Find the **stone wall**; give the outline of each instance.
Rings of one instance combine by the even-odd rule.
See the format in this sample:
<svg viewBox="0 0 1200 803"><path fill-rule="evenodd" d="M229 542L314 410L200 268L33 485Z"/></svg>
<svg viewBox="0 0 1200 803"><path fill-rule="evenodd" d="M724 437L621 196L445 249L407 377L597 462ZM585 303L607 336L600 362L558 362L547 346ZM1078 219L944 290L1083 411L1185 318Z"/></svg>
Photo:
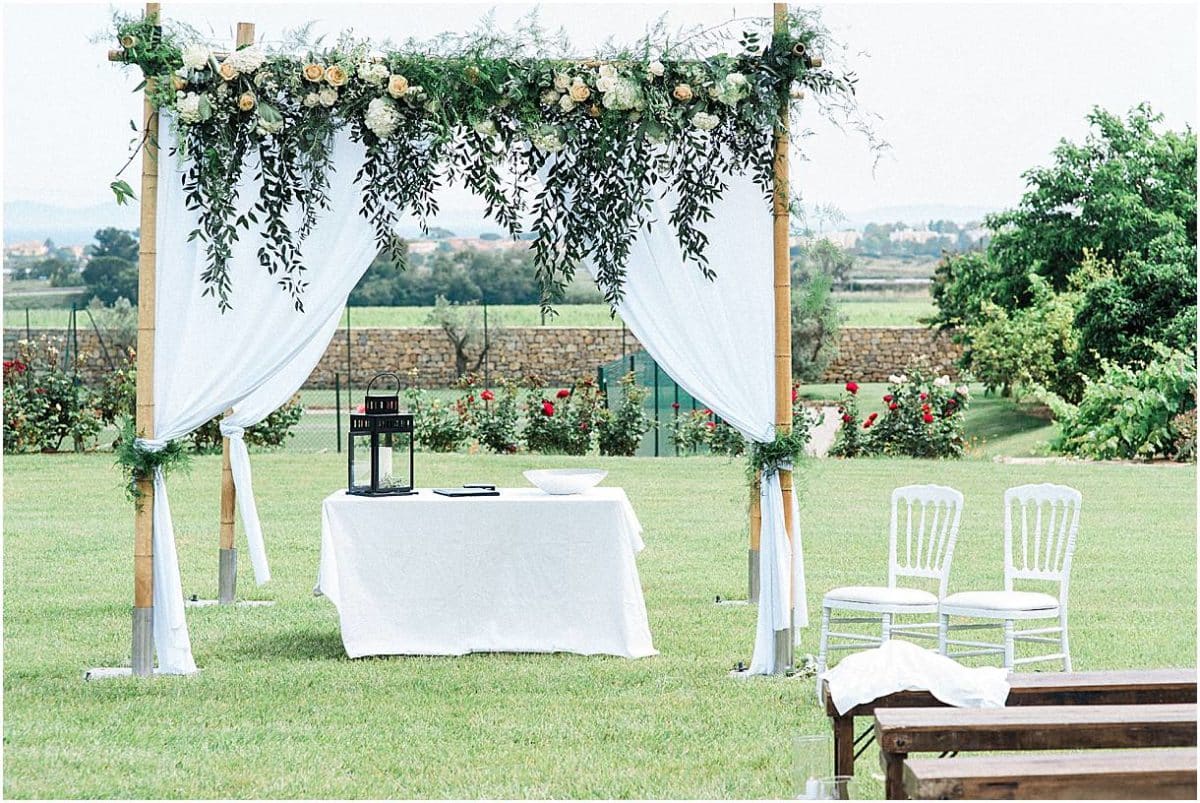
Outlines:
<svg viewBox="0 0 1200 803"><path fill-rule="evenodd" d="M541 374L550 384L563 384L579 376L593 374L597 367L641 348L633 335L618 328L546 327L511 327L492 331L489 366L494 376L522 377L530 373ZM916 355L928 355L935 370L954 375L953 364L962 351L946 336L921 327L849 327L841 329L839 355L823 376L823 382L884 381ZM446 335L438 328L375 329L353 329L350 336L354 367L352 382L359 388L378 371L394 370L403 375L416 368L422 385L441 388L455 381L454 351ZM333 387L335 373L345 376L347 340L345 330L339 330L305 387ZM108 368L94 331L80 329L77 336L86 381L98 380ZM25 337L25 329L4 330L4 359L12 359L18 339ZM63 330L32 330L34 339L45 336L61 350L66 346ZM117 355L110 343L109 350L115 360Z"/></svg>

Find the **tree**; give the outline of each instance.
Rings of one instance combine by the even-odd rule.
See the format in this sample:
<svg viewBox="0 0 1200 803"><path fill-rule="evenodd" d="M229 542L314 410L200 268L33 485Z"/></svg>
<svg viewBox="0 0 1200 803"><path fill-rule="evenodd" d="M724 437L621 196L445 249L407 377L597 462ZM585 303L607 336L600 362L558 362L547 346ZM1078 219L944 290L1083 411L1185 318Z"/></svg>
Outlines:
<svg viewBox="0 0 1200 803"><path fill-rule="evenodd" d="M819 380L832 359L837 355L840 318L832 292L832 279L829 275L819 274L802 281L795 289L792 311L792 366L795 377L800 380L810 382Z"/></svg>
<svg viewBox="0 0 1200 803"><path fill-rule="evenodd" d="M93 235L96 242L91 248L91 257L116 257L135 264L138 260L139 241L136 231L129 231L111 227L99 230Z"/></svg>
<svg viewBox="0 0 1200 803"><path fill-rule="evenodd" d="M443 296L438 296L434 308L427 317L427 324L441 328L450 340L455 352L456 375L460 377L470 371L478 371L486 358L491 345L483 345L483 331L479 306L452 304ZM470 352L473 346L475 351L474 365L469 365L472 359Z"/></svg>
<svg viewBox="0 0 1200 803"><path fill-rule="evenodd" d="M856 262L856 256L825 237L809 244L797 246L796 258L793 264L793 271L804 278L821 275L828 276L836 285L843 285L847 282Z"/></svg>
<svg viewBox="0 0 1200 803"><path fill-rule="evenodd" d="M136 263L116 256L98 256L89 260L82 273L82 277L91 295L107 305L113 304L120 298L124 298L136 304L138 293L138 267Z"/></svg>

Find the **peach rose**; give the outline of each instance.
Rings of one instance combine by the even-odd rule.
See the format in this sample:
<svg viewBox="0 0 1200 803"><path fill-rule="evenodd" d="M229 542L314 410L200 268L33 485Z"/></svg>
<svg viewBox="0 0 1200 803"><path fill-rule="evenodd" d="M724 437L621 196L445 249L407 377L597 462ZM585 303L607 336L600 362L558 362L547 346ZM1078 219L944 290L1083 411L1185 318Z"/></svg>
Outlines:
<svg viewBox="0 0 1200 803"><path fill-rule="evenodd" d="M247 91L240 96L238 100L238 106L241 111L250 111L255 107L256 103L255 95L251 92Z"/></svg>
<svg viewBox="0 0 1200 803"><path fill-rule="evenodd" d="M302 72L304 78L309 81L314 83L322 81L325 75L325 69L321 64L311 63L304 66Z"/></svg>
<svg viewBox="0 0 1200 803"><path fill-rule="evenodd" d="M576 79L569 88L568 93L571 98L577 103L586 101L590 96L590 89L582 80Z"/></svg>
<svg viewBox="0 0 1200 803"><path fill-rule="evenodd" d="M180 76L174 75L172 78L172 86L177 91L181 91L186 88L187 84L186 80Z"/></svg>
<svg viewBox="0 0 1200 803"><path fill-rule="evenodd" d="M329 85L336 87L341 87L346 83L349 77L347 71L339 65L333 65L325 70L325 79Z"/></svg>
<svg viewBox="0 0 1200 803"><path fill-rule="evenodd" d="M222 79L226 81L231 81L238 77L239 74L236 68L231 64L227 62L223 62L219 67L218 72Z"/></svg>
<svg viewBox="0 0 1200 803"><path fill-rule="evenodd" d="M395 98L400 98L407 94L409 87L409 82L404 75L394 74L389 77L388 84L388 93Z"/></svg>
<svg viewBox="0 0 1200 803"><path fill-rule="evenodd" d="M675 88L672 94L675 99L681 102L687 102L693 99L694 95L692 88L687 84L678 84Z"/></svg>

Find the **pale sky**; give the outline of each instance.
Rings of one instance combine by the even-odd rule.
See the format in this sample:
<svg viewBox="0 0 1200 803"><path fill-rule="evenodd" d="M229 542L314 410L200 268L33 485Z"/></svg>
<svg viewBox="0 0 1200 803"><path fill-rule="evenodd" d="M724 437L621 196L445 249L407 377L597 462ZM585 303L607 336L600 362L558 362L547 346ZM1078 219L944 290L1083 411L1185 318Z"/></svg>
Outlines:
<svg viewBox="0 0 1200 803"><path fill-rule="evenodd" d="M1046 162L1060 137L1081 138L1085 131L1084 115L1095 103L1122 112L1143 99L1165 114L1170 126L1196 125L1196 8L1190 4L852 4L820 4L826 23L848 48L848 63L858 74L862 108L878 116L875 128L892 149L876 167L861 138L815 123L816 135L801 144L810 160L796 165L793 182L808 203L830 203L851 214L878 207L923 204L963 205L1001 208L1015 204L1023 188L1020 172ZM6 3L3 16L3 184L5 201L34 201L79 207L112 201L107 185L124 161L131 132L127 121L140 115L140 95L130 94L139 79L105 60L108 43L92 44L89 39L109 26L108 4ZM316 19L318 31L333 34L346 27L375 38L430 35L445 30L467 31L491 4L187 4L166 2L165 13L231 42L236 21L254 21L260 38L275 39L282 30ZM630 41L664 11L674 25L717 22L735 15L769 15L769 3L619 5L542 3L542 18L549 27L565 26L578 51L587 52L607 37ZM500 22L510 22L531 7L527 4L498 4ZM458 196L445 199L450 206L471 204ZM136 167L125 175L136 186Z"/></svg>

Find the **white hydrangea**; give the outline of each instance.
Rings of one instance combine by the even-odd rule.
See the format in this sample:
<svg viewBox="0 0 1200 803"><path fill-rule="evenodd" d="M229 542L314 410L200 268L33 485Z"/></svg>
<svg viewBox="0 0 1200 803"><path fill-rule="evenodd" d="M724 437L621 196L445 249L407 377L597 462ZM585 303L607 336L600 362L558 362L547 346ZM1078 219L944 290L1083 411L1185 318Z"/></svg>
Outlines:
<svg viewBox="0 0 1200 803"><path fill-rule="evenodd" d="M386 139L394 133L400 120L400 114L392 102L384 98L375 98L369 103L365 118L365 123L368 129L381 139Z"/></svg>
<svg viewBox="0 0 1200 803"><path fill-rule="evenodd" d="M385 64L373 62L363 62L358 66L357 71L358 76L365 82L374 86L380 86L387 80L390 74L390 70Z"/></svg>
<svg viewBox="0 0 1200 803"><path fill-rule="evenodd" d="M560 96L559 92L553 89L549 89L542 93L540 97L541 103L550 106L557 104L559 101Z"/></svg>
<svg viewBox="0 0 1200 803"><path fill-rule="evenodd" d="M645 100L640 86L635 82L626 78L616 78L612 88L604 94L603 105L607 108L617 110L641 110L645 108Z"/></svg>
<svg viewBox="0 0 1200 803"><path fill-rule="evenodd" d="M256 45L235 51L228 56L225 61L236 69L238 73L244 74L251 73L259 69L265 61L265 55Z"/></svg>
<svg viewBox="0 0 1200 803"><path fill-rule="evenodd" d="M956 393L964 397L969 397L969 388L964 384L963 384L956 387Z"/></svg>
<svg viewBox="0 0 1200 803"><path fill-rule="evenodd" d="M530 138L531 143L540 150L547 152L556 152L560 150L565 146L557 129L549 127L544 128L533 134Z"/></svg>
<svg viewBox="0 0 1200 803"><path fill-rule="evenodd" d="M178 99L176 105L176 110L179 121L188 124L192 124L200 121L200 96L196 93L190 92L185 94L182 98Z"/></svg>
<svg viewBox="0 0 1200 803"><path fill-rule="evenodd" d="M338 98L338 90L332 87L324 87L319 91L318 96L319 103L323 106L328 107L332 107L336 102Z"/></svg>
<svg viewBox="0 0 1200 803"><path fill-rule="evenodd" d="M739 102L749 96L750 92L749 80L741 72L731 72L718 82L714 92L710 92L718 101L728 106L734 106Z"/></svg>
<svg viewBox="0 0 1200 803"><path fill-rule="evenodd" d="M719 125L720 121L719 116L703 112L698 112L692 117L691 122L694 127L703 131L710 131Z"/></svg>
<svg viewBox="0 0 1200 803"><path fill-rule="evenodd" d="M602 76L596 81L596 89L602 93L607 93L613 90L617 84L617 77L612 77Z"/></svg>
<svg viewBox="0 0 1200 803"><path fill-rule="evenodd" d="M495 123L491 120L484 120L475 124L473 128L476 133L485 136L493 136L498 132Z"/></svg>
<svg viewBox="0 0 1200 803"><path fill-rule="evenodd" d="M303 105L307 108L313 108L320 104L320 98L316 92L310 92L303 98Z"/></svg>
<svg viewBox="0 0 1200 803"><path fill-rule="evenodd" d="M648 66L648 74L654 78L662 77L665 73L665 67L663 63L657 60L652 62Z"/></svg>
<svg viewBox="0 0 1200 803"><path fill-rule="evenodd" d="M889 375L888 380L889 383L898 385L903 384L907 382L907 377L903 373L898 375Z"/></svg>
<svg viewBox="0 0 1200 803"><path fill-rule="evenodd" d="M564 112L570 112L574 110L576 106L576 103L569 94L563 94L559 100L558 104L560 109Z"/></svg>
<svg viewBox="0 0 1200 803"><path fill-rule="evenodd" d="M205 45L198 43L193 43L184 47L182 53L182 58L184 66L191 69L203 69L207 67L211 55L209 50Z"/></svg>
<svg viewBox="0 0 1200 803"><path fill-rule="evenodd" d="M611 64L601 64L598 70L599 75L601 79L614 79L618 77L618 73L616 67Z"/></svg>
<svg viewBox="0 0 1200 803"><path fill-rule="evenodd" d="M934 380L934 385L938 387L947 387L952 383L948 375L942 375Z"/></svg>

